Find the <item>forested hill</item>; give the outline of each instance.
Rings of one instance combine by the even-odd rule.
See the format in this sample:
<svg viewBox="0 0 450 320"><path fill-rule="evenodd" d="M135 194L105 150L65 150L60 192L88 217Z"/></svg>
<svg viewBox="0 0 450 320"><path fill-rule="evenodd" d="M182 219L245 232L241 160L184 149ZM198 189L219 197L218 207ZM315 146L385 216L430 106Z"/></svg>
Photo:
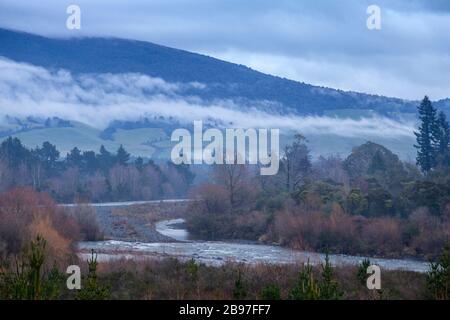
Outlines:
<svg viewBox="0 0 450 320"><path fill-rule="evenodd" d="M198 82L206 85L206 89L186 93L197 95L205 100L226 99L255 103L259 101L270 102L268 111L279 113L294 112L298 114L315 114L320 115L339 110L345 110L347 116L351 116L352 110L371 110L384 115L396 115L404 113L415 114L417 102L407 101L401 99L378 96L319 87L261 73L244 66L223 61L207 56L145 42L112 38L87 38L53 39L26 33L0 29L0 56L19 62L24 62L52 69L66 69L75 74L84 73L140 73L161 78L170 82Z"/></svg>

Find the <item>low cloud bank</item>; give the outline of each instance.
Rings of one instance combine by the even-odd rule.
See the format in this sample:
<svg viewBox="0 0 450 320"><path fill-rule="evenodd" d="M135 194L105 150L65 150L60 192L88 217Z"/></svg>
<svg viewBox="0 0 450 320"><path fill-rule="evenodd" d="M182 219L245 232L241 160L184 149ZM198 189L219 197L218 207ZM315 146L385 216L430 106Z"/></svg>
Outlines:
<svg viewBox="0 0 450 320"><path fill-rule="evenodd" d="M31 65L0 58L0 119L5 119L6 116L24 118L29 116L40 117L59 117L63 119L81 122L101 129L106 127L112 120L137 120L143 117L161 116L174 118L181 122L191 122L195 120L209 120L213 119L226 126L238 128L278 128L298 131L305 135L329 134L344 137L397 137L413 135L414 123L406 121L403 122L381 117L362 118L358 120L328 117L281 115L273 115L254 108L243 108L229 101L217 102L209 105L195 97L186 96L190 90L205 90L205 85L198 83L169 83L164 80L134 73L124 74L104 74L75 76L65 70L51 71Z"/></svg>

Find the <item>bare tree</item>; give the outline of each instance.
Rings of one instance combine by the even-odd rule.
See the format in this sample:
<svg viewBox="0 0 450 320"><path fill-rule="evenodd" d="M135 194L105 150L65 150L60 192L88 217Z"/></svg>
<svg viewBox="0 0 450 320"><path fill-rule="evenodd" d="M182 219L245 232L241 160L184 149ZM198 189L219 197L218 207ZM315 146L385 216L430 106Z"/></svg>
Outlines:
<svg viewBox="0 0 450 320"><path fill-rule="evenodd" d="M230 206L232 212L236 211L243 203L245 199L251 192L249 181L249 169L244 165L225 164L221 165L216 165L214 172L214 176L216 183L223 186L227 192Z"/></svg>
<svg viewBox="0 0 450 320"><path fill-rule="evenodd" d="M286 189L290 192L298 188L305 179L309 174L311 170L311 162L310 158L309 151L305 143L306 139L301 135L297 134L294 141L291 145L286 146L284 150L284 155L281 162L282 164L282 171L285 177L285 181Z"/></svg>
<svg viewBox="0 0 450 320"><path fill-rule="evenodd" d="M320 156L313 166L314 173L317 180L331 180L335 182L340 183L346 186L349 184L349 179L348 174L343 165L343 160L337 155L329 155L328 157L324 157Z"/></svg>

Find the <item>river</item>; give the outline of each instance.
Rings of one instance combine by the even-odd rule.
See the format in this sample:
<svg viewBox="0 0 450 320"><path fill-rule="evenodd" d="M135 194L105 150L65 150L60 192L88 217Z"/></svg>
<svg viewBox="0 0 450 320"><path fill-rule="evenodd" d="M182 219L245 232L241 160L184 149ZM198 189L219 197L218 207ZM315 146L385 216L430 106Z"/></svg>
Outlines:
<svg viewBox="0 0 450 320"><path fill-rule="evenodd" d="M325 254L294 250L274 245L266 245L254 243L245 243L226 241L208 241L190 240L188 232L183 227L183 219L160 221L156 226L156 231L175 240L173 242L161 243L126 242L113 240L96 242L79 242L79 248L83 258L87 258L89 250L93 249L98 253L98 260L127 259L150 259L168 257L175 257L183 260L194 259L199 262L216 266L223 264L228 261L232 262L254 264L260 263L277 264L283 264L304 263L308 261L313 265L324 263ZM429 269L429 264L425 262L405 259L392 259L370 258L371 263L379 265L382 270L404 270L423 273ZM363 257L339 254L334 254L329 256L332 265L357 265L365 258Z"/></svg>
<svg viewBox="0 0 450 320"><path fill-rule="evenodd" d="M123 207L135 205L149 204L168 203L191 202L189 201L193 201L189 199L165 199L161 200L157 200L137 201L131 201L113 202L91 203L88 204L89 206L94 207ZM74 207L79 205L81 204L74 203L71 203L67 204L60 204L57 206L64 207L69 207L67 208Z"/></svg>

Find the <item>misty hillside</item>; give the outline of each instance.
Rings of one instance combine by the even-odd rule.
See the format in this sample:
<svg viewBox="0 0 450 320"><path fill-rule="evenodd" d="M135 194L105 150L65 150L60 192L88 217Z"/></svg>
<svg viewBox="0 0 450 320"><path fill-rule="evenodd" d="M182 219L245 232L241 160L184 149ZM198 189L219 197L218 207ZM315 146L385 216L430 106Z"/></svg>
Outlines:
<svg viewBox="0 0 450 320"><path fill-rule="evenodd" d="M196 90L192 88L187 94L199 96L204 100L227 99L249 102L272 102L271 113L282 113L291 112L303 115L308 114L322 115L328 112L343 109L372 110L382 115L395 116L401 113L415 113L416 103L399 99L344 91L319 87L261 73L244 66L226 62L206 56L146 42L111 38L89 38L53 39L25 33L0 29L0 55L15 61L24 62L51 69L66 69L74 74L87 73L139 73L164 79L165 81L178 83L195 82L207 85L207 90Z"/></svg>
<svg viewBox="0 0 450 320"><path fill-rule="evenodd" d="M226 62L203 55L140 41L109 38L88 38L54 39L0 28L0 58L6 71L0 84L3 114L0 123L0 138L17 135L30 149L47 141L54 143L64 153L76 146L83 150L98 150L102 144L113 150L122 144L134 155L157 158L167 158L171 150L170 133L177 128L200 118L220 126L257 127L261 124L282 129L282 145L288 143L296 131L306 136L314 156L333 154L348 155L355 146L371 141L387 146L402 158L410 160L415 158L413 130L418 102L319 87L261 73L244 66ZM435 102L436 107L450 113L450 99ZM59 71L63 69L70 71L69 75ZM54 111L46 111L50 104ZM112 105L115 112L109 112ZM202 108L213 106L220 108Z"/></svg>

